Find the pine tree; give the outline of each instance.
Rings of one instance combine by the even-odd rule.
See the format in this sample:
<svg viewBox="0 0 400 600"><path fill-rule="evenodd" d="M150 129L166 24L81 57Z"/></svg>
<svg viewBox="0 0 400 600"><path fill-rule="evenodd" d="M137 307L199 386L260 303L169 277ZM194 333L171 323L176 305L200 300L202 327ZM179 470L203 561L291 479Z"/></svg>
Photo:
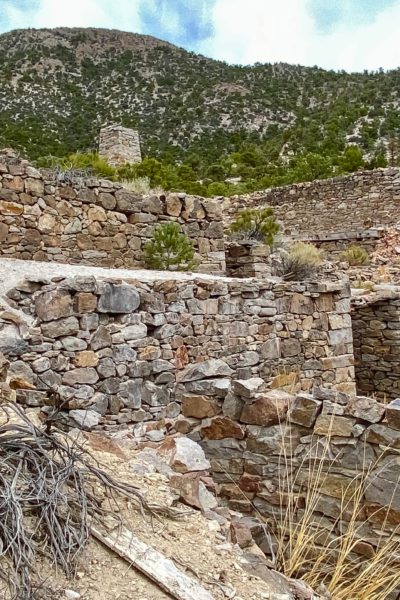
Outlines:
<svg viewBox="0 0 400 600"><path fill-rule="evenodd" d="M173 270L188 271L194 269L197 264L194 258L195 251L191 242L186 235L181 232L180 226L176 223L171 221L160 225L155 228L154 238L146 244L144 251L146 266L153 269L164 270Z"/></svg>

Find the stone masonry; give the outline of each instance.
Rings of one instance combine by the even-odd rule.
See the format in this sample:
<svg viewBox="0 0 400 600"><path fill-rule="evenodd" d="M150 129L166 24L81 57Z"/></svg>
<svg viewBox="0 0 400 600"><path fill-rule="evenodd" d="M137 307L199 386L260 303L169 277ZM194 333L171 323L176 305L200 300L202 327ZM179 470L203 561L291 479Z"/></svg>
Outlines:
<svg viewBox="0 0 400 600"><path fill-rule="evenodd" d="M292 518L302 514L307 501L307 494L312 492L313 520L325 533L321 540L322 544L335 539L341 529L348 527L352 515L351 506L357 489L361 490L359 515L355 522L354 556L371 557L387 535L396 530L400 522L400 496L398 489L400 478L400 399L385 405L372 398L351 395L316 387L312 393L291 394L280 390L269 390L259 378L235 380L223 399L211 399L199 402L188 385L182 403L183 413L174 426L200 444L211 463L214 479L218 484L218 493L231 509L246 513L256 512L267 518L272 541L275 523L281 522L288 503L293 502ZM271 553L271 545L265 544L262 548L267 554Z"/></svg>
<svg viewBox="0 0 400 600"><path fill-rule="evenodd" d="M28 382L34 389L18 389L17 400L23 404L40 406L48 402L49 389L58 389L71 410L89 410L95 413L96 425L108 428L120 424L178 416L181 410L181 382L187 382L191 393L221 396L226 392L231 376L243 379L259 377L273 388L290 383L291 388L307 391L316 383L342 392L355 390L348 285L340 282L294 284L264 280L236 280L218 277L203 281L199 276L161 280L155 275L144 282L130 279L125 282L97 280L93 277L59 278L52 283L23 283L8 293L10 304L35 320L29 330L10 348L0 348L14 357L10 375ZM16 329L15 316L2 312L1 319Z"/></svg>
<svg viewBox="0 0 400 600"><path fill-rule="evenodd" d="M400 397L400 292L390 294L378 293L364 296L362 303L357 305L357 298L353 304L352 319L357 385L359 392L363 394L373 394L381 398L394 399Z"/></svg>
<svg viewBox="0 0 400 600"><path fill-rule="evenodd" d="M73 178L69 181L54 180L54 174L39 171L10 151L0 154L0 256L30 260L62 262L114 267L139 268L144 266L143 249L148 240L152 238L155 226L160 223L171 220L176 221L192 241L195 248L200 272L225 273L224 233L220 205L215 201L192 196L182 197L172 194L165 196L140 196L106 180Z"/></svg>
<svg viewBox="0 0 400 600"><path fill-rule="evenodd" d="M142 159L141 156L140 139L138 131L117 125L111 125L101 128L99 138L99 152L100 156L106 159L109 164L115 167L122 166L126 164L140 163Z"/></svg>
<svg viewBox="0 0 400 600"><path fill-rule="evenodd" d="M315 239L319 234L342 233L360 238L365 230L372 228L393 225L398 219L400 204L400 171L397 167L358 172L346 176L276 188L243 196L235 196L224 201L224 213L226 221L230 222L239 209L250 207L257 207L268 205L274 208L276 217L283 225L282 234Z"/></svg>

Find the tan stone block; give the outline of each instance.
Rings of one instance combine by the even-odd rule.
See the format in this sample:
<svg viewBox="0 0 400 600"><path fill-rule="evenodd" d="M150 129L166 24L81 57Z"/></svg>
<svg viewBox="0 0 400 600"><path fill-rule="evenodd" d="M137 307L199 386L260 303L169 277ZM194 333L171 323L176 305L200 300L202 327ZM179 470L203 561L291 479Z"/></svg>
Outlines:
<svg viewBox="0 0 400 600"><path fill-rule="evenodd" d="M84 292L80 292L75 295L74 300L74 311L78 313L90 313L95 311L97 306L97 298L95 294Z"/></svg>
<svg viewBox="0 0 400 600"><path fill-rule="evenodd" d="M74 363L76 367L94 367L98 365L99 359L95 352L91 351L81 351L76 354L75 358Z"/></svg>
<svg viewBox="0 0 400 600"><path fill-rule="evenodd" d="M333 415L320 415L317 419L314 429L314 433L318 435L331 437L329 436L351 437L353 431L354 419Z"/></svg>
<svg viewBox="0 0 400 600"><path fill-rule="evenodd" d="M23 205L13 202L3 201L5 200L0 200L0 214L7 215L20 215L23 213L24 209Z"/></svg>

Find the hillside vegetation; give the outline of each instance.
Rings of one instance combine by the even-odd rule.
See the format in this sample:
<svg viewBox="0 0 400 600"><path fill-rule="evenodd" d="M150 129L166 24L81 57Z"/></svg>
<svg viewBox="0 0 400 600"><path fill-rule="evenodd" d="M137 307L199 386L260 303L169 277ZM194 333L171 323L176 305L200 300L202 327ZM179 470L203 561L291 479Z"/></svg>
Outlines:
<svg viewBox="0 0 400 600"><path fill-rule="evenodd" d="M154 38L111 30L62 28L50 30L20 30L0 35L0 145L13 147L34 160L48 156L64 157L76 152L93 151L96 147L96 137L101 124L118 123L139 129L146 159L136 175L150 177L151 183L172 189L183 188L193 193L214 194L253 190L281 184L327 177L364 167L370 168L398 163L400 71L351 74L284 64L257 64L253 66L237 66L199 56ZM241 179L238 187L224 180L232 177Z"/></svg>

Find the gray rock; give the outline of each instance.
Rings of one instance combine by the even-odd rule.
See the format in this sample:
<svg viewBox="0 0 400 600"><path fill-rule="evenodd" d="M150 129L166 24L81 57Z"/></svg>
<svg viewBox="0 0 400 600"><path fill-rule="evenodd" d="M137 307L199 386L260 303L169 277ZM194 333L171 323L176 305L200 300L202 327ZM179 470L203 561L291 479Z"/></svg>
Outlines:
<svg viewBox="0 0 400 600"><path fill-rule="evenodd" d="M307 427L313 427L317 417L321 410L322 402L316 399L310 394L303 393L297 395L292 406L289 410L288 415L288 421L300 425Z"/></svg>
<svg viewBox="0 0 400 600"><path fill-rule="evenodd" d="M97 371L100 376L100 377L105 378L114 377L116 374L116 369L114 361L110 358L107 357L100 360L97 366Z"/></svg>
<svg viewBox="0 0 400 600"><path fill-rule="evenodd" d="M63 347L63 348L69 352L73 352L85 350L87 347L87 343L82 339L68 336L68 337L63 338L60 340Z"/></svg>
<svg viewBox="0 0 400 600"><path fill-rule="evenodd" d="M141 408L142 392L142 387L143 383L141 379L136 380L131 380L124 382L120 384L119 393L120 398L122 399L125 407L133 409L137 409Z"/></svg>
<svg viewBox="0 0 400 600"><path fill-rule="evenodd" d="M394 428L392 429L400 430L400 398L397 398L388 404L386 408L386 417L389 427Z"/></svg>
<svg viewBox="0 0 400 600"><path fill-rule="evenodd" d="M68 336L76 334L79 330L79 323L77 318L73 316L72 316L50 322L41 324L41 330L44 336L51 338L56 338L64 336Z"/></svg>
<svg viewBox="0 0 400 600"><path fill-rule="evenodd" d="M222 377L228 377L232 374L232 370L225 361L218 359L210 359L203 362L190 365L179 374L179 382L188 382L221 376Z"/></svg>
<svg viewBox="0 0 400 600"><path fill-rule="evenodd" d="M35 297L35 310L36 314L41 321L51 321L72 315L73 310L72 303L72 298L67 290L57 289L41 293Z"/></svg>
<svg viewBox="0 0 400 600"><path fill-rule="evenodd" d="M90 367L84 368L79 368L68 371L63 375L62 382L67 385L86 384L93 384L97 382L99 378L97 372L94 368Z"/></svg>
<svg viewBox="0 0 400 600"><path fill-rule="evenodd" d="M111 347L112 343L112 338L110 333L106 327L101 324L94 333L90 339L90 345L91 349L95 351L107 347Z"/></svg>
<svg viewBox="0 0 400 600"><path fill-rule="evenodd" d="M129 326L122 330L122 333L124 340L128 341L141 339L147 337L147 325L140 323L138 324L129 325Z"/></svg>
<svg viewBox="0 0 400 600"><path fill-rule="evenodd" d="M120 313L130 313L136 310L140 304L140 295L135 289L128 285L123 284L105 283L98 304L98 311L101 312L122 314Z"/></svg>
<svg viewBox="0 0 400 600"><path fill-rule="evenodd" d="M251 398L265 385L265 381L259 377L255 377L245 380L234 380L232 384L233 388L233 392L240 396L247 398Z"/></svg>
<svg viewBox="0 0 400 600"><path fill-rule="evenodd" d="M239 420L243 409L244 404L244 400L235 395L231 393L228 393L225 398L222 407L223 414L233 420Z"/></svg>
<svg viewBox="0 0 400 600"><path fill-rule="evenodd" d="M105 394L98 392L96 392L92 397L90 406L91 410L97 412L101 415L102 415L106 414L108 407L108 398Z"/></svg>
<svg viewBox="0 0 400 600"><path fill-rule="evenodd" d="M99 424L101 416L99 413L93 410L81 410L77 409L69 412L70 417L81 429L91 430Z"/></svg>
<svg viewBox="0 0 400 600"><path fill-rule="evenodd" d="M32 362L32 366L33 370L37 373L41 373L50 369L51 365L49 358L45 357L41 357Z"/></svg>
<svg viewBox="0 0 400 600"><path fill-rule="evenodd" d="M385 406L377 401L373 398L360 396L351 399L345 408L345 414L361 419L370 423L377 423L381 421L385 414Z"/></svg>
<svg viewBox="0 0 400 600"><path fill-rule="evenodd" d="M201 380L189 382L185 384L185 389L189 392L193 393L197 393L207 395L214 395L221 398L225 397L229 390L231 386L231 380L226 378L220 378L218 379L213 379Z"/></svg>
<svg viewBox="0 0 400 600"><path fill-rule="evenodd" d="M21 360L12 361L8 369L8 376L10 380L15 379L21 379L25 381L30 383L34 383L35 376L29 364Z"/></svg>
<svg viewBox="0 0 400 600"><path fill-rule="evenodd" d="M117 363L124 363L134 362L137 357L137 352L128 345L122 345L114 347L113 352L113 360Z"/></svg>

